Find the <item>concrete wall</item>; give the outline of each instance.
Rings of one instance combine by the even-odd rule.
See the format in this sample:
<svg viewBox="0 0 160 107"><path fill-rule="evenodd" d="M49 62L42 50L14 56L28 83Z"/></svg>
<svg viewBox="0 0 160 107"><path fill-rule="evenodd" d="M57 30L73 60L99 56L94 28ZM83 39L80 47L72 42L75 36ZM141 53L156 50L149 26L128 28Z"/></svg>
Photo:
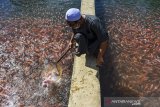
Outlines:
<svg viewBox="0 0 160 107"><path fill-rule="evenodd" d="M82 57L77 57L75 56L74 60L73 71L71 83L71 87L70 91L69 102L68 107L99 107L101 106L100 95L100 87L98 78L96 76L98 72L96 68L95 69L96 63L96 59L92 57L87 57L87 59L85 55L80 56ZM95 15L95 7L94 0L82 0L81 5L81 13L84 14Z"/></svg>

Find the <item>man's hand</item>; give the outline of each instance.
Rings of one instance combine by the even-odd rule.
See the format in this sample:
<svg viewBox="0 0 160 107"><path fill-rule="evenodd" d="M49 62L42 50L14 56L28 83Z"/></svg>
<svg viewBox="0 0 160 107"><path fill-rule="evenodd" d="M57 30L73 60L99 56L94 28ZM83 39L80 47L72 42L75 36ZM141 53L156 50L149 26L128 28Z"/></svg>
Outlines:
<svg viewBox="0 0 160 107"><path fill-rule="evenodd" d="M69 44L69 48L73 48L75 44L75 42L74 41L70 41Z"/></svg>
<svg viewBox="0 0 160 107"><path fill-rule="evenodd" d="M73 40L74 36L73 34L69 43L69 48L73 48L74 47L76 43L74 39Z"/></svg>
<svg viewBox="0 0 160 107"><path fill-rule="evenodd" d="M69 44L69 48L72 48L73 47L73 43L71 41Z"/></svg>
<svg viewBox="0 0 160 107"><path fill-rule="evenodd" d="M101 43L100 46L100 47L97 59L97 66L100 66L98 67L102 66L103 62L104 64L104 58L106 50L108 46L107 41L105 41Z"/></svg>
<svg viewBox="0 0 160 107"><path fill-rule="evenodd" d="M98 55L97 60L97 64L98 68L100 65L101 67L104 62L104 60L102 55Z"/></svg>

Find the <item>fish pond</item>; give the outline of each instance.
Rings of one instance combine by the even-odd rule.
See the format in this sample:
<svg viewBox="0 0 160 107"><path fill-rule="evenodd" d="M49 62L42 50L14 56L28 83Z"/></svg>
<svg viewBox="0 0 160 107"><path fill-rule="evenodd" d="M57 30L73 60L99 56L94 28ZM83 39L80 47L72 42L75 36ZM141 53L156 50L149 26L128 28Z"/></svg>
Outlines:
<svg viewBox="0 0 160 107"><path fill-rule="evenodd" d="M46 77L44 69L46 65L55 61L60 57L65 50L68 44L72 34L70 28L66 24L64 19L65 13L70 7L80 8L80 0L19 0L0 0L0 107L21 107L25 106L29 107L66 107L68 103L69 92L71 79L73 58L72 55L72 49L59 64L62 66L62 76L61 83L58 87L54 95L50 94L46 88L42 87L42 82Z"/></svg>

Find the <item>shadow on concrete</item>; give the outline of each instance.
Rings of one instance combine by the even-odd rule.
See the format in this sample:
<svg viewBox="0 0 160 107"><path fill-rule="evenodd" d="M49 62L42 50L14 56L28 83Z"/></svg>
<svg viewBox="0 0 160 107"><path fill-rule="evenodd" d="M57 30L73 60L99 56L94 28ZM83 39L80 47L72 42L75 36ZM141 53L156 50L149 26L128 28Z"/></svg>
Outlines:
<svg viewBox="0 0 160 107"><path fill-rule="evenodd" d="M99 67L99 73L100 77L99 79L100 83L101 99L101 107L104 107L104 98L107 97L116 97L120 96L118 92L115 92L115 89L113 89L114 85L113 78L114 65L112 63L112 59L113 59L110 53L111 52L109 47L108 49L105 56L105 62L103 66L101 67Z"/></svg>
<svg viewBox="0 0 160 107"><path fill-rule="evenodd" d="M96 67L96 58L93 56L86 55L85 59L86 58L85 66L93 69L97 71L98 69L98 67Z"/></svg>
<svg viewBox="0 0 160 107"><path fill-rule="evenodd" d="M90 56L86 55L86 61L85 66L93 69L97 71L99 70L99 69L96 65L96 58L94 56ZM99 80L99 72L97 72L96 75L96 76Z"/></svg>
<svg viewBox="0 0 160 107"><path fill-rule="evenodd" d="M99 71L100 79L99 78L100 84L101 98L101 107L104 107L104 97L110 97L114 95L112 95L113 91L112 93L112 87L111 89L112 85L112 75L113 67L111 62L111 58L108 51L107 50L105 57L105 62L103 66L101 67L99 67Z"/></svg>
<svg viewBox="0 0 160 107"><path fill-rule="evenodd" d="M113 75L113 73L112 75L113 71L112 56L110 54L110 50L108 47L108 49L105 56L105 62L103 66L98 68L97 66L96 68L96 58L93 56L87 56L86 54L86 61L85 66L86 66L93 69L97 71L98 70L100 71L96 73L98 74L95 76L99 79L100 83L101 99L101 107L104 107L104 97L112 97L117 96L117 93L113 91L113 84L114 84L112 79Z"/></svg>

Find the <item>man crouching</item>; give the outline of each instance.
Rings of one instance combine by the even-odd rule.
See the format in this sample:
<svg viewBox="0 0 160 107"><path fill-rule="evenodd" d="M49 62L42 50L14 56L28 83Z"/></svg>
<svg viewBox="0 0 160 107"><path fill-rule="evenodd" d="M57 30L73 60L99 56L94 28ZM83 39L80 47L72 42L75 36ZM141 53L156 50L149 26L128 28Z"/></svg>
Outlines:
<svg viewBox="0 0 160 107"><path fill-rule="evenodd" d="M97 66L101 66L104 62L104 57L106 50L108 46L108 43L109 39L108 35L103 28L99 18L93 15L81 15L80 10L75 8L70 8L66 13L65 18L67 23L72 29L74 34L73 39L71 42L71 45L75 40L78 45L76 49L76 54L77 56L81 56L83 54L92 55L96 56L97 60Z"/></svg>

